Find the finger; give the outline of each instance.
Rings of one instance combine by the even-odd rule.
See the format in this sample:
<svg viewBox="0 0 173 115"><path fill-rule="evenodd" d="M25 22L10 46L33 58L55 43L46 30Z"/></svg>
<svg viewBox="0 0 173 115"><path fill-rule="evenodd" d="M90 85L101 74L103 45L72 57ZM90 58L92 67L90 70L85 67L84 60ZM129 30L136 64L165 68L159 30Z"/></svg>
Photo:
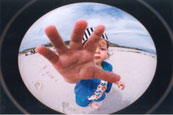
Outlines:
<svg viewBox="0 0 173 115"><path fill-rule="evenodd" d="M82 45L82 42L83 36L85 32L85 30L87 26L87 22L84 20L78 20L75 25L72 33L70 44L70 48L73 49L81 49Z"/></svg>
<svg viewBox="0 0 173 115"><path fill-rule="evenodd" d="M58 32L55 26L48 26L45 30L45 31L51 42L59 54L64 53L68 50L67 46L66 46Z"/></svg>
<svg viewBox="0 0 173 115"><path fill-rule="evenodd" d="M97 68L96 67L94 75L96 79L97 78L110 82L115 83L120 80L120 76L116 74L111 72L105 71L99 68Z"/></svg>
<svg viewBox="0 0 173 115"><path fill-rule="evenodd" d="M98 45L99 40L101 37L104 31L105 27L102 25L97 26L96 28L89 38L89 40L85 43L84 48L85 49L91 52L95 52L95 51L97 47L97 43Z"/></svg>
<svg viewBox="0 0 173 115"><path fill-rule="evenodd" d="M56 53L49 49L43 46L38 46L36 49L36 51L47 59L53 64L55 64L58 60L58 55L56 55Z"/></svg>

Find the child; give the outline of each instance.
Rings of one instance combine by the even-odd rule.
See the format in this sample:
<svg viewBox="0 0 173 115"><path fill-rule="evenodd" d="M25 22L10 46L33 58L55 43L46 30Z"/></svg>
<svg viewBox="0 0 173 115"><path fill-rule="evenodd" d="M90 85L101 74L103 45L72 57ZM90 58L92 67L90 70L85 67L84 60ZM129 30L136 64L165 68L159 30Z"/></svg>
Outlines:
<svg viewBox="0 0 173 115"><path fill-rule="evenodd" d="M36 51L47 59L62 76L68 83L77 83L75 88L76 100L77 104L83 106L83 107L88 106L91 102L91 106L97 109L98 109L98 107L96 101L100 101L104 99L105 97L105 92L109 92L111 88L112 84L107 82L108 81L114 83L116 83L120 88L122 85L122 89L124 89L125 85L123 82L119 81L120 80L120 76L116 74L111 72L112 70L112 66L108 63L104 61L108 56L108 41L107 43L108 38L107 38L106 34L103 34L105 28L104 25L98 25L93 32L89 30L86 34L85 31L86 26L87 28L87 22L84 20L79 19L81 20L76 21L71 37L70 43L70 47L68 48L63 41L55 26L51 25L47 27L46 27L45 31L49 39L56 50L56 52L53 51L43 46L37 46ZM87 42L82 46L82 38L84 34L85 33L85 38L91 38L88 40L86 39ZM100 40L99 43L98 45L98 40ZM98 38L103 38L101 40ZM102 81L105 80L107 81Z"/></svg>
<svg viewBox="0 0 173 115"><path fill-rule="evenodd" d="M84 80L82 80L77 83L76 84L75 88L76 102L79 106L85 107L89 105L90 104L93 108L98 109L99 109L98 103L97 102L103 101L106 95L105 94L105 93L109 93L111 89L112 85L112 83L102 80L95 78L94 79ZM105 61L108 57L109 56L108 51L109 44L108 42L108 38L106 34L104 33L99 41L99 42L94 55L94 61L96 65L106 71L112 72L113 68L112 65ZM83 44L85 44L85 43L94 30L94 28L87 28L85 32L85 34L83 40ZM121 89L124 89L125 85L123 82L119 81L117 82L118 86L122 86L123 88Z"/></svg>

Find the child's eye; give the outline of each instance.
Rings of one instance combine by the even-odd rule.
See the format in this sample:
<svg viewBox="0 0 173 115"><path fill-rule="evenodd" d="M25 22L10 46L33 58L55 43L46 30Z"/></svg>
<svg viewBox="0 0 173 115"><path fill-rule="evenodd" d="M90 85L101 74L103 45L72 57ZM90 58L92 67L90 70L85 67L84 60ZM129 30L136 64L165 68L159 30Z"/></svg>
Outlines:
<svg viewBox="0 0 173 115"><path fill-rule="evenodd" d="M102 50L106 50L106 48L99 48Z"/></svg>

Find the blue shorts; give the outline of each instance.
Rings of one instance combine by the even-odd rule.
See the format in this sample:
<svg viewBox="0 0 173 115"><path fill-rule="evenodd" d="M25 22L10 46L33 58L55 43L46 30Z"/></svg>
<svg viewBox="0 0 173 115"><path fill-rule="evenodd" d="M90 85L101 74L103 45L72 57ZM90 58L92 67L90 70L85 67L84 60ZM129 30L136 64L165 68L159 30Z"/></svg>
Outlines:
<svg viewBox="0 0 173 115"><path fill-rule="evenodd" d="M88 106L90 103L94 101L95 102L99 102L103 100L104 100L105 96L105 94L103 94L102 97L101 97L98 99L97 100L93 100L83 99L77 96L76 97L76 102L79 106L84 107Z"/></svg>

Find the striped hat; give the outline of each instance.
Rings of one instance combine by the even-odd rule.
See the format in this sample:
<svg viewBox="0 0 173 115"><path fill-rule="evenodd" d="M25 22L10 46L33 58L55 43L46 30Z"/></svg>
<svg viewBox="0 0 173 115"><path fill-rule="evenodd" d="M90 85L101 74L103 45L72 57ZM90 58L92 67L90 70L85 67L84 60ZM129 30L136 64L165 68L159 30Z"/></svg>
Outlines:
<svg viewBox="0 0 173 115"><path fill-rule="evenodd" d="M85 33L83 39L83 43L87 41L88 40L90 36L93 32L95 29L96 28L91 27L89 29L88 27L85 31ZM107 41L108 41L108 37L107 37L106 33L103 33L102 38Z"/></svg>

